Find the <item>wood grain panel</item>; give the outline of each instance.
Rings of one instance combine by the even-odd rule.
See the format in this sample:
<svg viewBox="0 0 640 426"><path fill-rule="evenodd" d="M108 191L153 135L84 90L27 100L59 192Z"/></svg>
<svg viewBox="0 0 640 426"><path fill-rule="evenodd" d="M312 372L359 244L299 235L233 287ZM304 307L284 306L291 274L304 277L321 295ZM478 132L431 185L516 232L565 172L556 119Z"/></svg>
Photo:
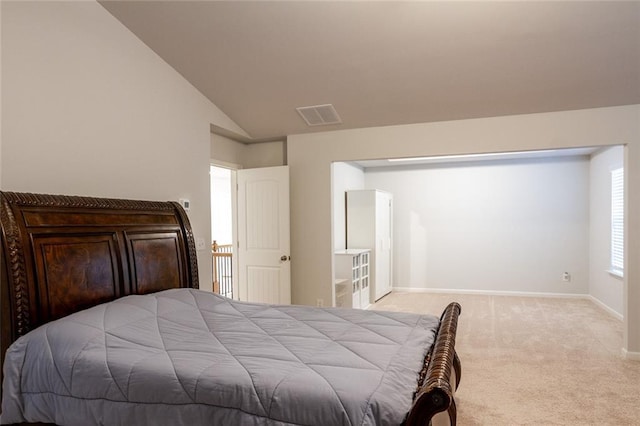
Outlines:
<svg viewBox="0 0 640 426"><path fill-rule="evenodd" d="M179 249L180 240L177 232L170 232L166 233L142 234L127 234L131 255L131 263L135 272L132 285L135 293L143 294L172 288L183 287L184 275L183 255Z"/></svg>
<svg viewBox="0 0 640 426"><path fill-rule="evenodd" d="M80 309L117 298L122 292L120 285L121 265L117 255L117 238L115 233L105 235L95 235L33 236L37 262L37 279L41 303L49 306L42 314L48 313L48 320L59 318Z"/></svg>
<svg viewBox="0 0 640 426"><path fill-rule="evenodd" d="M174 226L178 224L177 219L171 211L163 214L146 214L138 212L120 213L99 213L93 212L89 214L81 212L43 211L36 211L24 210L23 215L26 226L85 226L89 225L100 226L112 226L115 222L121 226L142 225L156 225L165 224Z"/></svg>

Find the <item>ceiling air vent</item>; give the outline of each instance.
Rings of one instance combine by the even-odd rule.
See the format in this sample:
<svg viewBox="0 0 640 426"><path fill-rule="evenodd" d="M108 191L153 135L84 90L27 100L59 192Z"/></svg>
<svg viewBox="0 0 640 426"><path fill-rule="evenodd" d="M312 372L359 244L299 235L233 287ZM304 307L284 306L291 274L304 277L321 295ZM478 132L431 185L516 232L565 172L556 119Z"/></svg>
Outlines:
<svg viewBox="0 0 640 426"><path fill-rule="evenodd" d="M324 105L320 105L296 108L296 109L308 126L313 126L337 124L341 123L341 120L332 104L326 104Z"/></svg>

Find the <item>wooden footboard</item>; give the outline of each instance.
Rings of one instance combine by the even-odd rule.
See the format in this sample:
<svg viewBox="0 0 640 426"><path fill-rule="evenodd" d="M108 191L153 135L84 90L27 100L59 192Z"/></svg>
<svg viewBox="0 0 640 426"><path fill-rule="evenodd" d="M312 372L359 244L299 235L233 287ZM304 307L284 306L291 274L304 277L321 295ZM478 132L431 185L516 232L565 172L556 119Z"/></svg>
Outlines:
<svg viewBox="0 0 640 426"><path fill-rule="evenodd" d="M455 425L457 416L454 395L459 383L461 375L461 364L455 349L455 340L457 328L458 317L461 311L459 303L450 303L442 314L439 329L433 347L425 359L425 364L420 379L414 402L405 422L405 426L430 425L435 416L440 412L445 418L445 424Z"/></svg>

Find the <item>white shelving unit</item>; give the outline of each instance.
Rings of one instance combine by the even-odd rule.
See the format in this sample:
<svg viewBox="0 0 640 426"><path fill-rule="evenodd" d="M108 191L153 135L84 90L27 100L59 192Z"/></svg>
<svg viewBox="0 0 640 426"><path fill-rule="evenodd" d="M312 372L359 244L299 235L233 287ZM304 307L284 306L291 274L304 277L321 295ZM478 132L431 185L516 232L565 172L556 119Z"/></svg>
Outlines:
<svg viewBox="0 0 640 426"><path fill-rule="evenodd" d="M369 306L370 294L370 249L349 249L335 252L336 286L335 290L337 307L356 308L365 308Z"/></svg>

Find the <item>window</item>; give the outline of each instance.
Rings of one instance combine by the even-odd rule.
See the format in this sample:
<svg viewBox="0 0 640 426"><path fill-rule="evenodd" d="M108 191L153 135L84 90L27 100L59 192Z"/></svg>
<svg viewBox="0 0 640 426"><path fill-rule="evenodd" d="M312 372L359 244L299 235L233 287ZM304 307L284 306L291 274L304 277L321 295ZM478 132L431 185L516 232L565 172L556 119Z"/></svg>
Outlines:
<svg viewBox="0 0 640 426"><path fill-rule="evenodd" d="M622 277L624 268L624 177L623 168L618 168L611 172L612 191L611 212L611 272Z"/></svg>

